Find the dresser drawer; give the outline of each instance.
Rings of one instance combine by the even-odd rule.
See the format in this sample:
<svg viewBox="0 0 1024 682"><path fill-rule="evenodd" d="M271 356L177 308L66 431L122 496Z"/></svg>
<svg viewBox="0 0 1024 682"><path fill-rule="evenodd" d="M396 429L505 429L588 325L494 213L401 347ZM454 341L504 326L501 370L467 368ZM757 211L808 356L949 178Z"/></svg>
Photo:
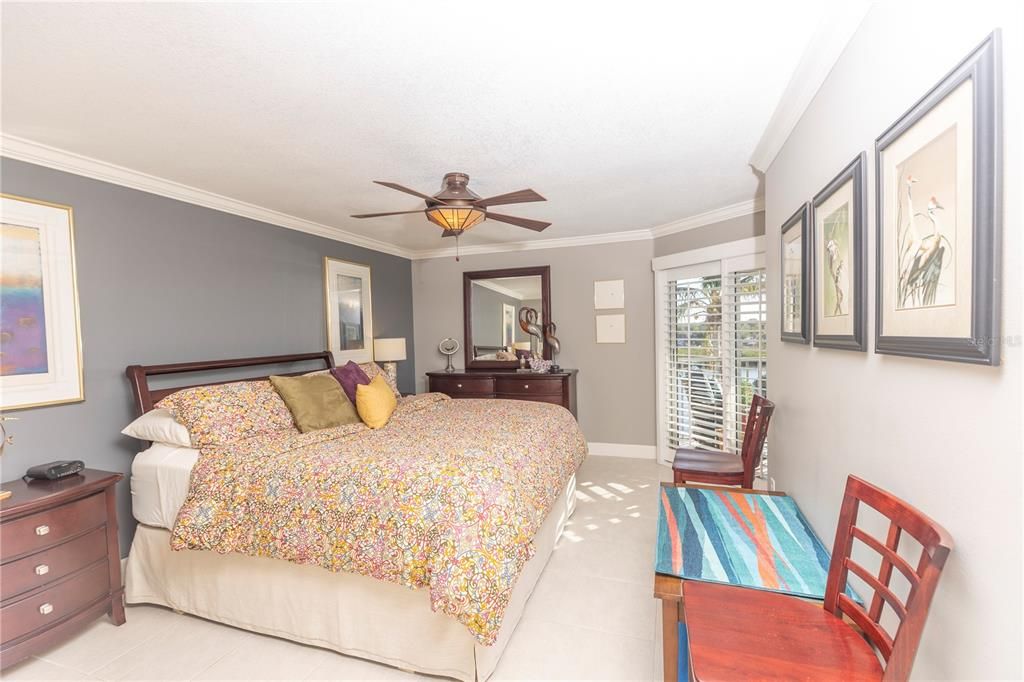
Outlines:
<svg viewBox="0 0 1024 682"><path fill-rule="evenodd" d="M12 521L0 524L0 545L3 549L3 557L13 557L50 547L70 537L103 525L106 519L106 502L104 494L96 494L82 499Z"/></svg>
<svg viewBox="0 0 1024 682"><path fill-rule="evenodd" d="M509 394L511 395L504 396L503 399L516 400L520 400L532 402L539 402L565 406L561 395L539 395L529 396L525 395L521 396L516 396Z"/></svg>
<svg viewBox="0 0 1024 682"><path fill-rule="evenodd" d="M103 526L85 535L18 560L0 566L0 599L4 600L43 585L60 579L101 559L108 554L106 527Z"/></svg>
<svg viewBox="0 0 1024 682"><path fill-rule="evenodd" d="M563 379L556 377L498 377L496 391L500 395L531 396L561 396L563 392Z"/></svg>
<svg viewBox="0 0 1024 682"><path fill-rule="evenodd" d="M37 594L0 608L0 626L2 626L2 638L5 643L44 627L49 626L108 595L110 591L108 565L106 560L102 560L59 583Z"/></svg>
<svg viewBox="0 0 1024 682"><path fill-rule="evenodd" d="M430 382L431 391L444 393L451 396L474 395L491 395L494 391L494 379L490 377L471 378L453 377L431 377Z"/></svg>

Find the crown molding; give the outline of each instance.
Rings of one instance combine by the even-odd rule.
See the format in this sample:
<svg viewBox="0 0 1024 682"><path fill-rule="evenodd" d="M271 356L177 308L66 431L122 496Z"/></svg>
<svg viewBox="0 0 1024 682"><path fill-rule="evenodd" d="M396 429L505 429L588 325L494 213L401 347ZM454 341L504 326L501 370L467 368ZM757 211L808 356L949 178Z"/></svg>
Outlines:
<svg viewBox="0 0 1024 682"><path fill-rule="evenodd" d="M779 101L749 161L754 169L763 173L768 169L817 93L862 22L874 0L852 0L831 8L826 18L814 33Z"/></svg>
<svg viewBox="0 0 1024 682"><path fill-rule="evenodd" d="M513 242L485 245L461 247L457 250L460 256L479 255L487 254L585 246L600 244L647 240L652 239L650 229L640 229L630 231L530 241L526 242ZM424 250L415 253L414 260L430 259L456 256L456 247L451 247L432 250Z"/></svg>
<svg viewBox="0 0 1024 682"><path fill-rule="evenodd" d="M489 289L503 295L520 301L524 300L524 296L518 292L506 287L497 284L493 281L484 279L473 279L473 284Z"/></svg>
<svg viewBox="0 0 1024 682"><path fill-rule="evenodd" d="M11 135L0 134L0 155L10 158L130 188L278 226L410 259L415 255L413 251L337 228L269 209L190 186Z"/></svg>
<svg viewBox="0 0 1024 682"><path fill-rule="evenodd" d="M694 229L719 222L760 212L764 210L764 199L759 197L752 200L742 202L711 210L692 216L651 228L650 232L653 238L657 238Z"/></svg>
<svg viewBox="0 0 1024 682"><path fill-rule="evenodd" d="M14 136L0 133L0 156L6 157L126 187L282 227L413 260L454 257L457 251L454 247L420 250L409 249L221 195L163 178ZM763 210L763 200L758 198L708 211L652 228L582 236L460 247L457 252L464 256L584 246L648 240L758 212Z"/></svg>

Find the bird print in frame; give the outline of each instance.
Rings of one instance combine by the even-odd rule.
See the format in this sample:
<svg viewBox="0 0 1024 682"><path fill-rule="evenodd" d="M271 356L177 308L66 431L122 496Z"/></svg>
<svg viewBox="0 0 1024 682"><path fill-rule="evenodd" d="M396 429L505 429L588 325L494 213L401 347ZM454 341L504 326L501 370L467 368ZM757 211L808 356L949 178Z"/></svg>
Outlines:
<svg viewBox="0 0 1024 682"><path fill-rule="evenodd" d="M860 351L866 350L864 330L866 311L865 300L866 260L864 232L865 196L864 190L865 154L860 154L851 162L816 195L811 203L813 258L813 346Z"/></svg>
<svg viewBox="0 0 1024 682"><path fill-rule="evenodd" d="M998 45L998 33L994 33L882 134L875 143L877 215L876 320L875 352L984 364L998 364L1000 347L998 300L1001 192Z"/></svg>

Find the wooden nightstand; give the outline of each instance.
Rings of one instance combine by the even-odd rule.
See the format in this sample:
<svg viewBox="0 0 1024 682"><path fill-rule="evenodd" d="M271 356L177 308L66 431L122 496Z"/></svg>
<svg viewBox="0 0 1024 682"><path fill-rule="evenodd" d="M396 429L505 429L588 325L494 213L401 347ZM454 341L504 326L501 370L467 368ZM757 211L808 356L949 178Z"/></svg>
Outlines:
<svg viewBox="0 0 1024 682"><path fill-rule="evenodd" d="M15 481L4 483L2 487L14 494L0 503L0 667L5 668L63 641L104 613L109 613L114 623L121 626L125 621L116 517L115 484L124 477L119 473L85 469L81 474L54 481Z"/></svg>

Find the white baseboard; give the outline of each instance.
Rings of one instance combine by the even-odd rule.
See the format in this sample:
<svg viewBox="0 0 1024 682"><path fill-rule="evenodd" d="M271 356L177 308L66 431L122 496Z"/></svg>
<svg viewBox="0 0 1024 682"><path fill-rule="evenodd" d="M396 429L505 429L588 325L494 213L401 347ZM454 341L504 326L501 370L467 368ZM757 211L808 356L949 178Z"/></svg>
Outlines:
<svg viewBox="0 0 1024 682"><path fill-rule="evenodd" d="M652 445L608 443L590 442L588 444L589 454L593 456L610 456L632 458L640 459L655 460L656 456L656 446Z"/></svg>

